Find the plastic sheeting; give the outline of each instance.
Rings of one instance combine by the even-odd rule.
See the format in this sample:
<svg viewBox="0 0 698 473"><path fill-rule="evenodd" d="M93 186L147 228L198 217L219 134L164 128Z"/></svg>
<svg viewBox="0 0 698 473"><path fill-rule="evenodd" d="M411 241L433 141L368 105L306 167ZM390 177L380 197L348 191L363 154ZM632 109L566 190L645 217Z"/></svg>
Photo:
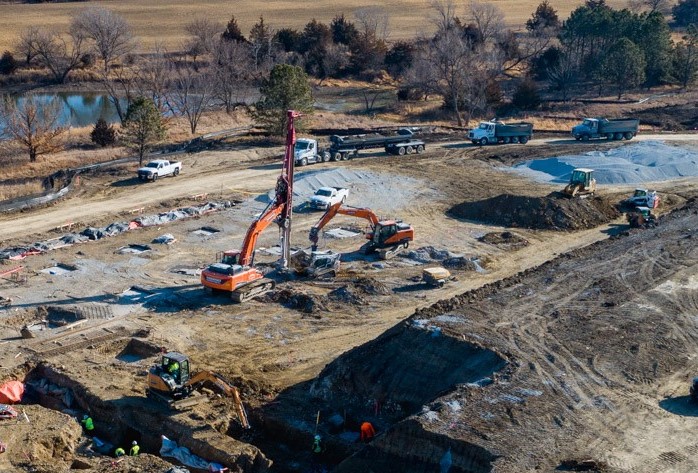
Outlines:
<svg viewBox="0 0 698 473"><path fill-rule="evenodd" d="M11 404L20 402L24 393L24 384L19 381L8 381L0 386L0 403L7 404Z"/></svg>
<svg viewBox="0 0 698 473"><path fill-rule="evenodd" d="M169 439L166 436L162 435L162 446L159 453L164 457L169 457L176 458L178 461L187 466L212 472L216 472L223 471L224 467L219 464L207 461L193 454L185 447L179 447L176 442Z"/></svg>
<svg viewBox="0 0 698 473"><path fill-rule="evenodd" d="M156 215L139 217L130 222L115 222L103 228L87 227L79 233L70 233L55 239L37 242L31 246L21 247L0 248L0 260L20 260L30 255L38 254L58 248L92 240L99 240L105 237L116 235L136 228L164 224L181 219L198 216L232 207L234 203L227 202L208 202L199 206L181 208Z"/></svg>

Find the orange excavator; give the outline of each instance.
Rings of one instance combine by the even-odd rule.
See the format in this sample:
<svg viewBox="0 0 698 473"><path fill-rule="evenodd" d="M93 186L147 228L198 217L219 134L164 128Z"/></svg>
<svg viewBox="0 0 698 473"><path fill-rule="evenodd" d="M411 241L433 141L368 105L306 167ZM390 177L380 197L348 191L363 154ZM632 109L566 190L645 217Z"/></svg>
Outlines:
<svg viewBox="0 0 698 473"><path fill-rule="evenodd" d="M200 395L197 390L209 386L214 387L233 400L239 420L243 428L250 428L248 418L240 397L238 389L234 386L221 375L213 371L203 370L195 372L190 371L190 360L186 355L176 352L168 352L162 356L161 361L150 369L148 373L148 386L145 393L148 397L166 402L172 408L180 410L196 405L206 400L206 396Z"/></svg>
<svg viewBox="0 0 698 473"><path fill-rule="evenodd" d="M414 236L414 230L412 226L399 220L380 220L373 211L367 208L360 208L345 206L341 202L331 205L316 225L311 228L309 238L312 243L312 250L316 252L320 231L338 214L352 216L369 220L372 229L366 235L368 242L361 247L366 254L377 252L380 259L389 259L408 247Z"/></svg>
<svg viewBox="0 0 698 473"><path fill-rule="evenodd" d="M296 140L294 124L294 119L301 115L289 109L287 117L287 129L286 150L281 174L277 181L274 198L260 215L252 223L246 233L241 249L224 252L220 262L209 265L201 274L201 283L209 290L229 293L233 301L240 303L274 289L276 283L265 276L258 268L254 267L254 253L259 235L272 223L276 222L282 230L281 244L282 250L281 266L288 267L291 214L292 210L294 148Z"/></svg>

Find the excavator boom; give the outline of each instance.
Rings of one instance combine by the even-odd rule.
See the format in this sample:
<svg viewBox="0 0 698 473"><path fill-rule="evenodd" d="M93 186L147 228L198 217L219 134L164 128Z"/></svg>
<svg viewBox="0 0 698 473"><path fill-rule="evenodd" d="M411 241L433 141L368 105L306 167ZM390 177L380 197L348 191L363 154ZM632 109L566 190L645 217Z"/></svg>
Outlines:
<svg viewBox="0 0 698 473"><path fill-rule="evenodd" d="M245 429L249 429L250 425L248 419L247 414L243 405L239 394L239 390L228 381L224 377L218 373L211 371L204 370L194 374L187 384L195 389L203 385L208 382L214 385L228 397L232 398L241 424Z"/></svg>
<svg viewBox="0 0 698 473"><path fill-rule="evenodd" d="M338 214L358 217L359 218L363 218L369 221L373 230L380 221L373 211L367 208L357 208L343 205L342 202L338 202L328 208L317 224L311 228L309 238L313 245L313 250L316 250L320 231Z"/></svg>

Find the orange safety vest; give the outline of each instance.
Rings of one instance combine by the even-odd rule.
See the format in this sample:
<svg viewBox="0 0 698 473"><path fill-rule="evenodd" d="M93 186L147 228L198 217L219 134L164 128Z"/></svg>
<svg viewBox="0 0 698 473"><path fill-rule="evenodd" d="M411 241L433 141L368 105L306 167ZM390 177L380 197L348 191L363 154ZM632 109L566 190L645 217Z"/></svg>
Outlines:
<svg viewBox="0 0 698 473"><path fill-rule="evenodd" d="M371 439L375 436L376 432L374 428L370 422L363 422L360 429L360 439L363 441L367 441Z"/></svg>

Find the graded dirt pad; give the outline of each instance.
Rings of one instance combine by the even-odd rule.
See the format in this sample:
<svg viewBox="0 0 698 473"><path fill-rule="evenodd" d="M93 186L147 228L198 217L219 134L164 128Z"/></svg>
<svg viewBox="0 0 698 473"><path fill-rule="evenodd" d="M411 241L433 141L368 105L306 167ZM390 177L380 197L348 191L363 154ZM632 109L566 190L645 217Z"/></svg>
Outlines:
<svg viewBox="0 0 698 473"><path fill-rule="evenodd" d="M662 471L697 471L695 430L698 407L688 402L688 387L697 367L692 356L698 334L693 315L698 305L698 246L694 243L698 226L698 201L691 199L686 207L666 217L660 228L634 231L563 255L536 268L420 310L379 339L352 350L327 367L313 384L313 394L338 405L384 394L383 404L411 402L413 414L395 424L367 448L346 460L335 470L342 473L377 468L382 471L434 471L447 460L455 472L518 472L590 467L592 471L651 473ZM449 366L452 352L429 349L437 345L475 345L507 362L506 366L494 363L474 375L485 378L459 380L450 369L440 377L440 366ZM411 333L417 343L406 343L417 357L425 349L432 354L427 363L406 363L387 347L405 344ZM432 391L408 400L409 394L436 374L439 382ZM395 389L394 381L403 376L422 381Z"/></svg>
<svg viewBox="0 0 698 473"><path fill-rule="evenodd" d="M535 229L570 230L576 230L596 227L620 216L618 210L606 200L600 197L593 197L584 199L567 197L558 192L554 192L544 197L519 196L504 194L481 201L461 203L451 208L448 212L450 216L502 226Z"/></svg>

